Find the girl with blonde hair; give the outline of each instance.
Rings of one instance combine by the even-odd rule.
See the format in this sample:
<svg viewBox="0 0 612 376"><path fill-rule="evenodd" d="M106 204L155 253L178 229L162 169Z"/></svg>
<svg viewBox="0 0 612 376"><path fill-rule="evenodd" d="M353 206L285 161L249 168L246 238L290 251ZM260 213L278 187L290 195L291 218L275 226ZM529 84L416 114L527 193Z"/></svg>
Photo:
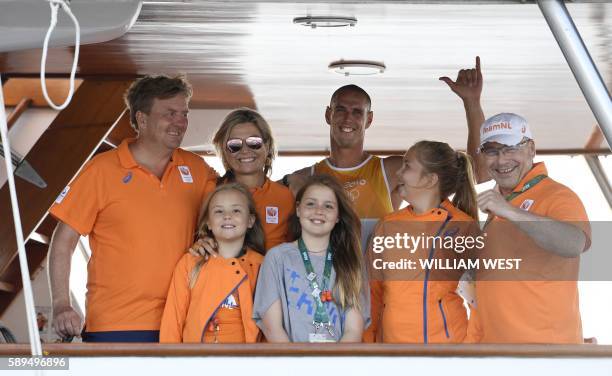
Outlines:
<svg viewBox="0 0 612 376"><path fill-rule="evenodd" d="M256 342L260 332L252 318L253 296L260 265L263 260L263 230L252 198L247 187L239 183L231 183L218 186L214 192L209 195L202 208L198 228L198 236L212 238L217 242L217 257L195 256L189 253L185 254L176 265L167 298L160 330L160 342L164 343L194 342L217 343L235 343Z"/></svg>

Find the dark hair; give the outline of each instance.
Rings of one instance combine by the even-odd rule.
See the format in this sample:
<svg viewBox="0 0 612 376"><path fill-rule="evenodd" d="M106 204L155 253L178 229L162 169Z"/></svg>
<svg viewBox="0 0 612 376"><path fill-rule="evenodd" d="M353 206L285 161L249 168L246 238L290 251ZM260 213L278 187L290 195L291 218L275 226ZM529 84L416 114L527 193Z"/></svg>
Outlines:
<svg viewBox="0 0 612 376"><path fill-rule="evenodd" d="M341 87L336 90L332 95L330 102L330 107L333 105L339 95L345 92L355 92L361 94L366 98L367 104L367 111L371 111L371 99L369 95L365 90L358 86L353 84L349 84Z"/></svg>
<svg viewBox="0 0 612 376"><path fill-rule="evenodd" d="M361 222L354 210L351 202L341 185L333 178L328 175L315 175L308 178L305 184L298 192L296 196L296 205L297 207L307 189L315 185L327 187L334 193L338 203L338 221L332 230L329 243L333 253L333 264L336 274L335 288L338 293L340 306L344 309L351 307L360 308L359 294L364 285L363 276L363 259L360 242ZM296 213L291 217L290 232L294 239L301 237L302 229Z"/></svg>
<svg viewBox="0 0 612 376"><path fill-rule="evenodd" d="M214 191L208 195L202 206L199 217L196 235L197 239L207 237L214 239L214 235L210 229L205 225L208 218L210 204L214 196L220 192L231 190L236 191L241 194L247 199L249 214L254 216L255 220L253 226L249 229L247 229L244 242L244 246L238 257L243 256L247 247L263 255L265 250L264 243L264 232L262 224L257 214L255 204L252 196L248 188L244 185L240 183L235 182L226 184L218 185ZM195 265L190 276L190 287L193 287L203 265L207 261L203 256Z"/></svg>
<svg viewBox="0 0 612 376"><path fill-rule="evenodd" d="M212 140L218 155L221 159L226 171L225 175L217 180L220 182L227 182L234 181L234 174L226 160L226 149L225 145L233 128L238 124L247 123L251 123L257 127L261 134L262 138L268 149L268 153L264 167L264 173L267 177L272 171L272 163L276 154L276 150L271 128L268 123L261 114L254 110L246 107L241 107L230 112L225 118L216 132Z"/></svg>
<svg viewBox="0 0 612 376"><path fill-rule="evenodd" d="M192 95L192 88L183 75L172 77L161 75L152 76L148 75L133 82L124 95L124 100L130 112L130 121L134 130L138 131L138 126L136 118L137 111L140 111L146 114L150 112L154 99L168 99L180 94L190 99Z"/></svg>
<svg viewBox="0 0 612 376"><path fill-rule="evenodd" d="M415 156L424 168L425 172L437 174L439 180L440 194L441 198L445 199L454 193L453 204L458 208L475 219L478 219L478 212L472 165L470 156L463 152L458 152L451 148L447 143L432 141L419 141L409 149L415 152Z"/></svg>

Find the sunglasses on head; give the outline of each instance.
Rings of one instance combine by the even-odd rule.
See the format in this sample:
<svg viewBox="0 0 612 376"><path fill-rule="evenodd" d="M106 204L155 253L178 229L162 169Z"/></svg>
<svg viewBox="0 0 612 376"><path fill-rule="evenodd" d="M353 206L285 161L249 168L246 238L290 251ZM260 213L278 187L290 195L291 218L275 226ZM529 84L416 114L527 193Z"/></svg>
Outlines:
<svg viewBox="0 0 612 376"><path fill-rule="evenodd" d="M263 145L263 138L255 136L251 136L244 139L236 138L228 139L226 144L227 150L231 153L235 153L239 152L242 148L245 143L248 148L255 150L259 150Z"/></svg>

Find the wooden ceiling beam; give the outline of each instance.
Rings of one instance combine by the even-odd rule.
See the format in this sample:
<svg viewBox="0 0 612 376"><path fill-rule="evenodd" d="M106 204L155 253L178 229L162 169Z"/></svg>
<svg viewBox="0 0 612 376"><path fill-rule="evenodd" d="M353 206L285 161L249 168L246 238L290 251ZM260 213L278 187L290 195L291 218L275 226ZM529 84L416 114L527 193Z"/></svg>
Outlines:
<svg viewBox="0 0 612 376"><path fill-rule="evenodd" d="M10 107L16 106L25 98L31 98L31 107L49 108L48 104L42 93L40 78L10 78L4 87L5 106ZM63 78L51 78L47 77L46 81L48 96L56 103L63 103L69 91L69 79ZM83 80L75 79L75 92Z"/></svg>
<svg viewBox="0 0 612 376"><path fill-rule="evenodd" d="M2 281L0 281L0 291L5 292L11 293L15 293L17 290L17 288L14 284Z"/></svg>
<svg viewBox="0 0 612 376"><path fill-rule="evenodd" d="M80 85L68 107L60 112L26 156L29 163L47 183L47 188L41 189L21 179L15 181L19 200L24 237L28 237L46 215L49 208L58 195L98 147L121 116L125 116L125 106L123 100L123 95L131 81L92 81L86 80ZM0 218L7 219L0 229L0 275L16 259L17 249L9 195L8 184L0 188Z"/></svg>
<svg viewBox="0 0 612 376"><path fill-rule="evenodd" d="M7 120L7 129L10 130L24 112L30 107L32 103L32 99L28 98L22 98L15 107L12 112L8 115Z"/></svg>

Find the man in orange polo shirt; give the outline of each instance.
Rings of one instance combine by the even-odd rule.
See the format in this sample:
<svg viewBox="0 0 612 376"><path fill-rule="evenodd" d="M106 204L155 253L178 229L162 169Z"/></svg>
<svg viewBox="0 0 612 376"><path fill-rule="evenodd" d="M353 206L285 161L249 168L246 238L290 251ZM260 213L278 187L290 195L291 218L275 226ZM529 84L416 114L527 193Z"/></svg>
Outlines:
<svg viewBox="0 0 612 376"><path fill-rule="evenodd" d="M521 264L511 271L479 269L476 274L476 313L471 328L478 330L468 333L468 340L492 343L583 343L578 298L577 282L580 254L590 246L590 228L587 215L581 200L568 188L549 177L544 162L534 163L535 147L527 121L516 114L502 113L489 118L480 128L480 158L497 184L495 188L481 193L478 197L479 209L490 214L483 231L487 234L486 247L479 256L488 259L520 259Z"/></svg>
<svg viewBox="0 0 612 376"><path fill-rule="evenodd" d="M200 157L179 148L187 127L188 102L191 96L191 86L182 77L148 76L135 82L126 93L126 103L130 111L131 122L138 135L136 139L125 140L114 150L95 156L56 200L49 212L59 221L51 242L49 260L55 331L63 338L81 334L82 320L70 304L69 279L71 257L80 236L88 235L92 254L88 266L87 299L84 340L92 342L158 342L159 329L168 288L175 265L192 242L199 209L206 194L214 189L216 174Z"/></svg>
<svg viewBox="0 0 612 376"><path fill-rule="evenodd" d="M468 151L475 160L477 182L481 183L493 179L497 184L495 188L481 193L478 197L479 209L489 214L484 231L487 235L486 247L479 256L483 258L521 259L523 263L518 270L478 271L476 275L476 308L471 311L467 342L510 343L583 343L578 300L577 280L580 254L590 246L590 227L585 209L577 195L568 188L548 177L544 163L534 163L535 146L528 122L518 115L505 113L494 116L485 121L480 102L483 80L478 56L476 68L460 70L455 81L447 77L440 78L463 100L465 107L472 112L468 116Z"/></svg>
<svg viewBox="0 0 612 376"><path fill-rule="evenodd" d="M463 101L468 115L468 151L475 160L477 182L482 183L491 179L497 183L496 188L478 194L478 208L489 214L484 230L487 235L486 245L480 256L486 258L522 259L523 265L516 271L478 271L476 275L476 308L471 312L467 342L510 343L583 343L582 328L578 303L578 269L581 253L589 248L591 234L587 214L578 196L568 188L550 178L543 163L534 163L535 146L529 125L525 119L515 114L498 114L485 121L480 101L483 83L480 58L476 57L476 68L460 70L455 81L447 77L440 77Z"/></svg>

